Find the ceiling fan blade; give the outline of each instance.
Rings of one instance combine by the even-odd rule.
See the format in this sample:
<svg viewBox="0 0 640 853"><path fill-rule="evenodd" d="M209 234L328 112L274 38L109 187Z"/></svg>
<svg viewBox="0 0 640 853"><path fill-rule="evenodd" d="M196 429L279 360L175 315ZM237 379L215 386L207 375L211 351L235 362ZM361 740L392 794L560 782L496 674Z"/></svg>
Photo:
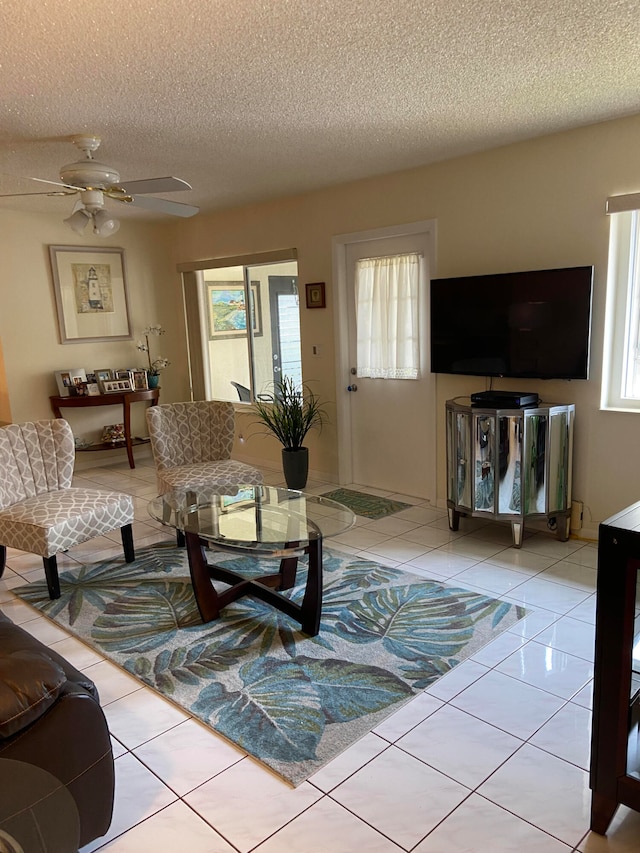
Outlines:
<svg viewBox="0 0 640 853"><path fill-rule="evenodd" d="M182 217L191 217L199 212L199 208L194 206L158 198L143 196L131 196L132 203L137 206L150 210L174 215Z"/></svg>
<svg viewBox="0 0 640 853"><path fill-rule="evenodd" d="M61 190L59 191L23 193L18 193L0 194L0 198L7 197L36 196L46 196L50 197L75 195L75 190L67 192Z"/></svg>
<svg viewBox="0 0 640 853"><path fill-rule="evenodd" d="M35 181L40 183L44 183L56 186L63 187L75 191L82 191L86 188L82 187L78 187L74 185L70 184L63 183L59 181L52 181L33 177L25 176L25 179Z"/></svg>
<svg viewBox="0 0 640 853"><path fill-rule="evenodd" d="M151 193L162 193L187 190L193 189L187 182L177 178L169 176L169 177L156 178L125 182L121 182L119 186L125 189L128 194Z"/></svg>
<svg viewBox="0 0 640 853"><path fill-rule="evenodd" d="M62 188L73 192L82 191L83 187L78 187L74 185L62 183L59 181L51 181L46 179L42 179L29 176L18 176L5 172L0 171L0 175L15 181L16 179L21 180L28 180L46 184ZM54 191L50 191L47 193L17 193L11 195L52 194L59 194ZM72 194L70 193L62 193L60 190L60 194Z"/></svg>

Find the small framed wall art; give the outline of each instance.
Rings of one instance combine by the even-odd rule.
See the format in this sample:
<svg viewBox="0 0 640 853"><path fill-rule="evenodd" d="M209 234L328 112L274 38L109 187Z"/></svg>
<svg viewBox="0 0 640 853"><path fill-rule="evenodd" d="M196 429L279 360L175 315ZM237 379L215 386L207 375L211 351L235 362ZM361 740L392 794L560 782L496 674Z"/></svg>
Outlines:
<svg viewBox="0 0 640 853"><path fill-rule="evenodd" d="M326 308L325 287L325 282L317 282L315 283L308 283L305 285L306 297L306 308Z"/></svg>

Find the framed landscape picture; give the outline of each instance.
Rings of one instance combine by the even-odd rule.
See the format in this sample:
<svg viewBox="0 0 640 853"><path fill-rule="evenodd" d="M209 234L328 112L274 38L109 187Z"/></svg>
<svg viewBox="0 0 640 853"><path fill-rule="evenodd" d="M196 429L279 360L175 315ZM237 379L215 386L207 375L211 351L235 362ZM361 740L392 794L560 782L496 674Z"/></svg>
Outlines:
<svg viewBox="0 0 640 853"><path fill-rule="evenodd" d="M245 302L245 291L243 282L207 282L207 299L209 322L209 340L217 339L245 337L247 329L247 314ZM254 336L263 335L260 296L260 283L256 281L250 283L252 328Z"/></svg>

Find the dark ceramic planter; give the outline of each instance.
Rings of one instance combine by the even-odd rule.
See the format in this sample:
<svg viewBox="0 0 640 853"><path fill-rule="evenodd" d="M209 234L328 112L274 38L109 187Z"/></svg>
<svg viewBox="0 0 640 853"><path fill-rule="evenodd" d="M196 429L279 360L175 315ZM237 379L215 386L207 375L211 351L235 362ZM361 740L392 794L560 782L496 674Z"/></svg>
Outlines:
<svg viewBox="0 0 640 853"><path fill-rule="evenodd" d="M288 488L298 490L302 490L306 486L308 474L308 448L303 447L299 448L282 448L282 459L284 476Z"/></svg>

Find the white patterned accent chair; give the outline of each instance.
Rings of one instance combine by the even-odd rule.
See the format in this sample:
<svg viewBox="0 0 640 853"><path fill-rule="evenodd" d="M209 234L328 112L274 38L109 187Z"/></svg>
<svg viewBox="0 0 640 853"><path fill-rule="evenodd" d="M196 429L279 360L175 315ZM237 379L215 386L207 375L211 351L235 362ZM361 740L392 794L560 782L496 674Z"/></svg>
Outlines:
<svg viewBox="0 0 640 853"><path fill-rule="evenodd" d="M156 468L158 490L160 495L171 495L179 501L189 492L208 491L212 494L222 494L238 485L260 485L263 481L262 473L256 468L231 459L235 433L235 419L233 403L220 401L194 401L159 405L148 408L146 414L152 450Z"/></svg>
<svg viewBox="0 0 640 853"><path fill-rule="evenodd" d="M57 419L10 425L0 428L0 577L6 565L6 548L10 547L42 556L50 599L59 598L60 594L56 554L105 533L120 529L126 562L135 560L132 530L134 511L132 497L118 492L71 487L75 458L74 438L68 421Z"/></svg>

